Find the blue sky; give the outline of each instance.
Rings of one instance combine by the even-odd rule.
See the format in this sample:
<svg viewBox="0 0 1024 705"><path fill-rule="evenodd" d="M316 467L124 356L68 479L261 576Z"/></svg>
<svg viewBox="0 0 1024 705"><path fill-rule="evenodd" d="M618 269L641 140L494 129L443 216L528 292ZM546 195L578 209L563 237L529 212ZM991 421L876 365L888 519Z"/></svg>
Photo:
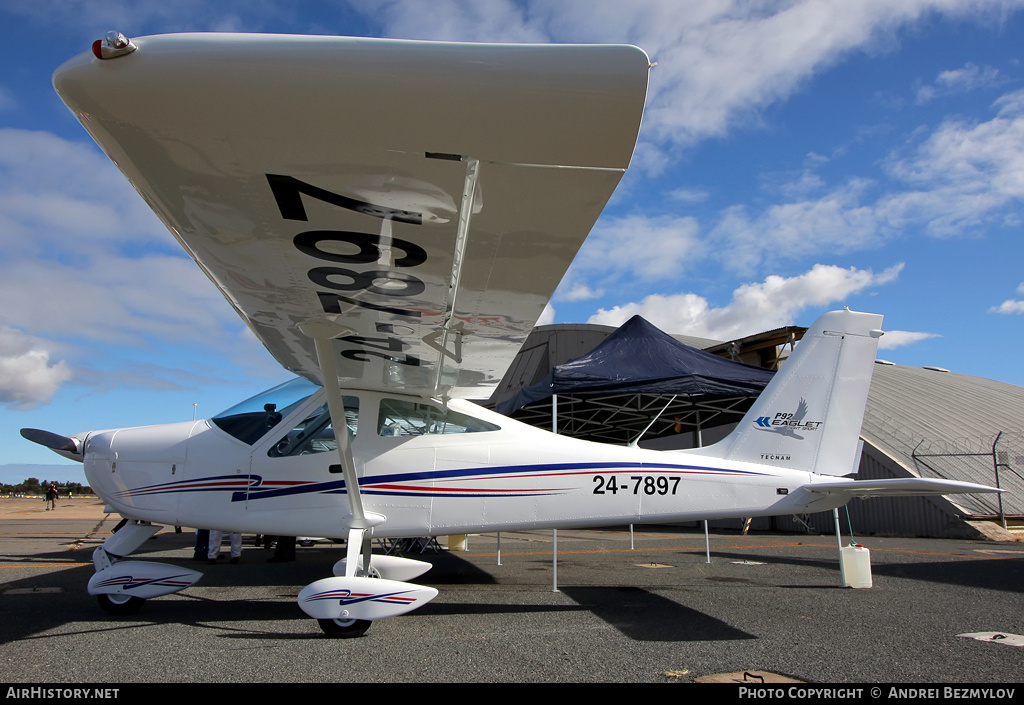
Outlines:
<svg viewBox="0 0 1024 705"><path fill-rule="evenodd" d="M1024 386L1024 367L1013 353L1024 344L1024 245L1021 240L1024 200L1024 2L930 0L648 1L356 0L333 2L72 2L8 0L0 6L0 19L11 41L0 87L0 463L52 463L61 459L19 437L17 429L28 425L65 433L206 417L286 377L52 92L53 69L114 28L130 36L181 31L273 32L478 41L635 43L654 59L648 107L633 164L541 321L619 324L638 312L666 331L725 340L788 324L809 325L823 310L845 306L887 315L881 357L906 365L934 365Z"/></svg>

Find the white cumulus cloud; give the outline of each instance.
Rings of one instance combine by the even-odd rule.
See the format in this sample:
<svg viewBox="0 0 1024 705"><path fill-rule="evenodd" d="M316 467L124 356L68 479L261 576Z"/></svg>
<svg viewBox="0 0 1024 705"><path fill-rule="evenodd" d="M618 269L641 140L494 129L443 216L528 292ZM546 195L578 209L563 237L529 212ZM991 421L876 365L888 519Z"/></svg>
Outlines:
<svg viewBox="0 0 1024 705"><path fill-rule="evenodd" d="M640 315L658 327L668 332L722 340L727 340L795 323L798 314L807 308L840 303L847 297L875 286L883 285L896 279L904 266L900 264L876 274L869 270L822 265L817 265L803 274L789 278L773 275L761 282L744 285L734 291L732 301L726 306L715 308L703 297L690 293L670 295L651 295L640 301L601 310L589 318L588 323L618 326L634 315Z"/></svg>
<svg viewBox="0 0 1024 705"><path fill-rule="evenodd" d="M577 280L581 277L591 277L605 281L633 277L648 281L677 277L685 271L693 260L704 255L707 244L701 241L698 222L692 217L629 215L601 219L590 234L572 266L567 291L596 291L602 287L585 285Z"/></svg>
<svg viewBox="0 0 1024 705"><path fill-rule="evenodd" d="M759 111L795 93L809 78L830 68L854 52L873 53L888 50L898 42L898 31L935 13L953 17L999 17L1007 5L997 0L963 3L956 0L864 0L857 2L832 2L828 0L793 0L783 3L747 2L743 0L697 0L681 4L676 0L567 0L551 1L474 0L353 0L351 5L383 27L389 36L416 39L525 42L633 43L645 49L657 64L652 73L643 139L669 151L724 134L738 125L758 123ZM967 79L952 75L937 79L952 85Z"/></svg>
<svg viewBox="0 0 1024 705"><path fill-rule="evenodd" d="M0 325L0 402L18 409L25 409L48 402L63 383L71 379L72 373L65 361L51 362L51 355L44 342L13 328Z"/></svg>
<svg viewBox="0 0 1024 705"><path fill-rule="evenodd" d="M889 350L907 346L928 339L942 337L937 334L922 332L916 332L896 330L886 331L884 336L879 340L879 349L885 350Z"/></svg>
<svg viewBox="0 0 1024 705"><path fill-rule="evenodd" d="M998 306L993 307L988 311L991 313L1005 314L1009 315L1016 314L1024 314L1024 300L1008 299ZM1017 289L1018 293L1024 294L1024 282Z"/></svg>
<svg viewBox="0 0 1024 705"><path fill-rule="evenodd" d="M969 61L963 68L940 72L932 84L920 86L917 92L916 100L919 105L940 97L965 93L978 88L991 87L997 85L1001 79L998 69L988 66L981 67Z"/></svg>
<svg viewBox="0 0 1024 705"><path fill-rule="evenodd" d="M911 155L891 158L886 167L890 175L905 182L910 188L887 196L874 205L878 218L887 222L895 229L913 225L923 225L928 233L939 236L956 235L989 222L1004 223L1016 218L1016 210L1024 199L1024 89L1004 95L994 105L998 112L992 120L976 123L959 120L946 121L917 146Z"/></svg>

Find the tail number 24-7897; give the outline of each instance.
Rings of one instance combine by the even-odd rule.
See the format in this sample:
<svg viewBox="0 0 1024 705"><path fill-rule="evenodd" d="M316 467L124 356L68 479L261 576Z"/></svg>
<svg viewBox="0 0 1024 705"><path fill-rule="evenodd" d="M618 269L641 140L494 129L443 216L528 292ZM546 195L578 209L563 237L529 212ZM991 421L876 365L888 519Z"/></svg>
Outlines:
<svg viewBox="0 0 1024 705"><path fill-rule="evenodd" d="M651 495L675 495L680 481L680 477L647 475L645 476L633 475L626 479L614 475L596 475L592 478L594 483L593 494L599 495L624 493L636 495L642 494Z"/></svg>

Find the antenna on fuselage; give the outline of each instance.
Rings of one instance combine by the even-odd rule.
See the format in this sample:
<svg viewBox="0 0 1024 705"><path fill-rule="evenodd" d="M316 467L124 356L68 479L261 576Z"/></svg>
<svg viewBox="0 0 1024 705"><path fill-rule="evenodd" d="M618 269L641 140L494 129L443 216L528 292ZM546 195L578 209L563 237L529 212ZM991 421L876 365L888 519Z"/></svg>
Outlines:
<svg viewBox="0 0 1024 705"><path fill-rule="evenodd" d="M675 400L678 395L674 395L663 408L650 422L632 442L628 444L628 447L636 447L640 440L653 425L664 413Z"/></svg>

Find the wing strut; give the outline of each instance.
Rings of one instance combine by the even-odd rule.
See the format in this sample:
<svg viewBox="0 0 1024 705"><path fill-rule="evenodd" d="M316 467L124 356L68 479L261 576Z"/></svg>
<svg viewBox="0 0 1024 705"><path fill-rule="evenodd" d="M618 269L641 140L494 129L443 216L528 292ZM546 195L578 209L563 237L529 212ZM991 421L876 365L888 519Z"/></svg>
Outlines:
<svg viewBox="0 0 1024 705"><path fill-rule="evenodd" d="M339 333L337 325L324 321L304 324L301 330L313 338L335 436L348 499L351 517L348 523L346 577L355 577L360 569L360 555L364 552L369 556L367 530L385 521L385 516L365 512L362 504L360 490L352 453L343 397L338 384L338 373L334 358L331 338Z"/></svg>
<svg viewBox="0 0 1024 705"><path fill-rule="evenodd" d="M347 525L348 529L344 575L319 580L303 588L298 595L299 607L309 615L317 619L321 627L329 636L346 638L361 636L372 621L408 612L432 600L439 592L434 588L381 578L381 571L371 564L371 529L387 520L383 515L364 511L350 440L350 436L331 339L350 331L327 318L300 323L300 330L313 340L333 426L350 509ZM413 565L415 561L387 556L383 561L385 569L413 577L422 573L428 564Z"/></svg>
<svg viewBox="0 0 1024 705"><path fill-rule="evenodd" d="M452 265L452 269L442 326L439 330L424 337L423 342L440 353L434 387L435 393L440 393L445 356L457 362L461 362L463 327L461 323L453 326L453 320L470 225L476 194L480 161L473 158L461 157L466 164L466 170ZM454 352L448 349L449 335L454 335Z"/></svg>

